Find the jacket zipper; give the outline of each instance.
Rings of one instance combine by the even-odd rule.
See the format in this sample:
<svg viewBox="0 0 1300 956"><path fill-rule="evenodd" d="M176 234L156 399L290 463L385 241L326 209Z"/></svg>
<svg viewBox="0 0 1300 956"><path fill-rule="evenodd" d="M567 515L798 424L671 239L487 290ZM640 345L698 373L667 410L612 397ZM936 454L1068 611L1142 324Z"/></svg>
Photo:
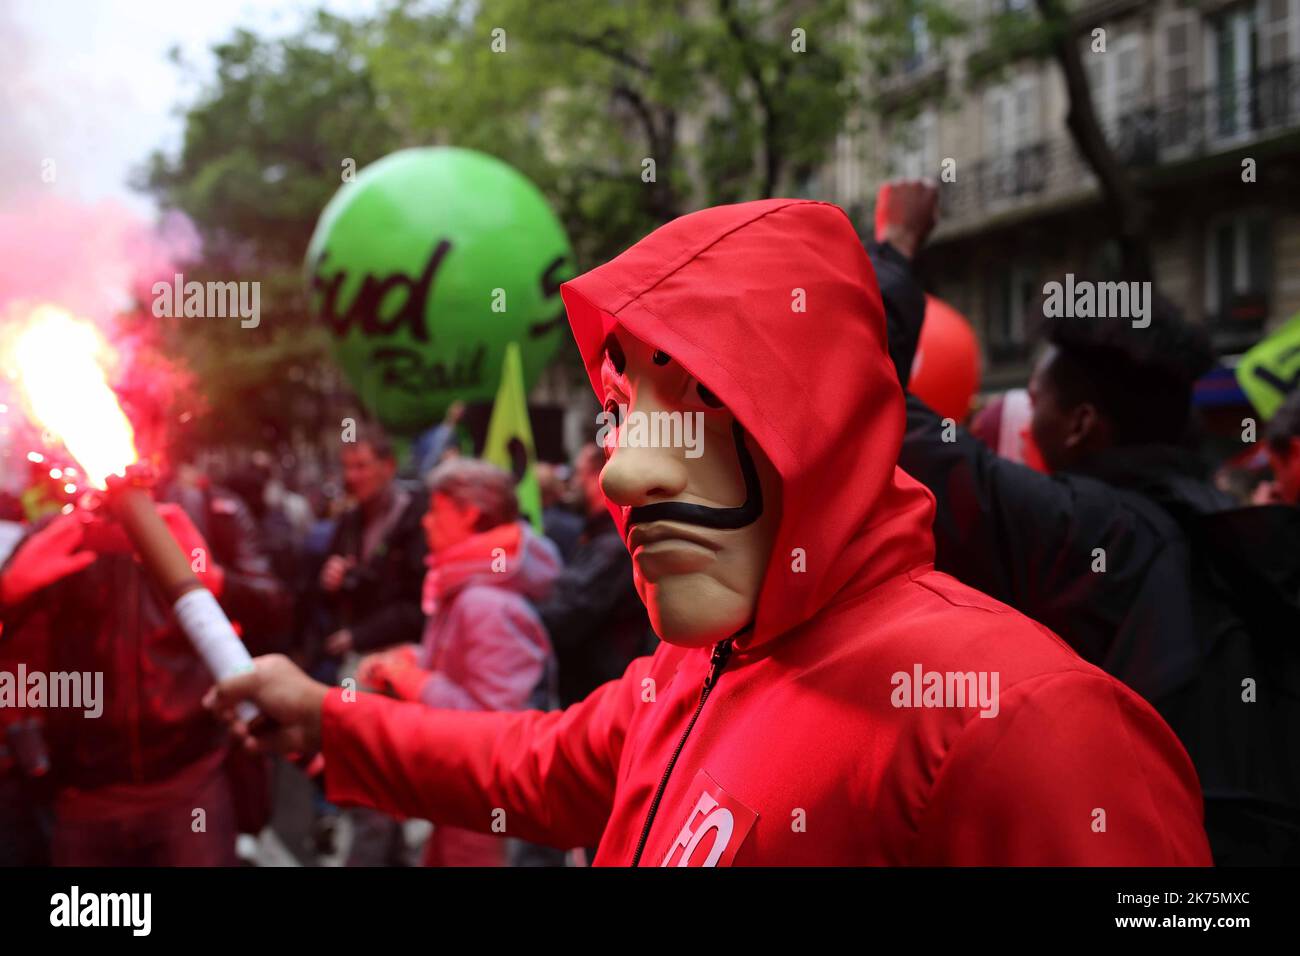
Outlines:
<svg viewBox="0 0 1300 956"><path fill-rule="evenodd" d="M705 678L697 706L676 747L665 769L648 811L631 864L632 868L638 866L659 806L674 767L713 687L716 683L732 652L733 638L729 637L717 643L713 649L708 673Z"/></svg>

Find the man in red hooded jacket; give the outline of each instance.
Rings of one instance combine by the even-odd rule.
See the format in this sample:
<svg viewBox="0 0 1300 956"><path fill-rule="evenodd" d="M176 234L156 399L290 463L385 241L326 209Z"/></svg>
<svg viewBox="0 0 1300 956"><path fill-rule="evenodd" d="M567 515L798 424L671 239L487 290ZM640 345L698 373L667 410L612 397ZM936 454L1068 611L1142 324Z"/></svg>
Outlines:
<svg viewBox="0 0 1300 956"><path fill-rule="evenodd" d="M209 700L228 715L235 701L251 698L276 725L258 744L289 750L323 749L329 798L563 847L599 844L596 864L1206 865L1209 861L1196 776L1178 741L1150 707L1030 619L932 569L932 497L895 466L904 424L902 393L887 353L882 305L870 264L846 215L833 205L797 200L769 200L704 210L667 224L611 262L562 287L576 341L604 410L608 459L601 482L633 557L636 584L663 645L578 703L561 712L475 713L436 710L316 685L281 658L260 658L255 671L220 684Z"/></svg>

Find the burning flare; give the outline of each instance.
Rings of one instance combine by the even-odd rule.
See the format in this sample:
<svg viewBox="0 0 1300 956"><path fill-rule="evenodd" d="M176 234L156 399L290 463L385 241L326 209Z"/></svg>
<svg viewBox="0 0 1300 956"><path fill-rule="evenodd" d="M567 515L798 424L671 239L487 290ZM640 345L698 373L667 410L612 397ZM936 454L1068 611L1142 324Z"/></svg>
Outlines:
<svg viewBox="0 0 1300 956"><path fill-rule="evenodd" d="M0 365L15 380L27 416L63 444L95 487L107 491L107 477L121 473L137 460L133 430L106 378L105 363L114 357L106 341L93 324L48 304L37 308L0 337ZM170 602L182 631L217 681L253 669L251 658L213 594L204 587L155 506L147 489L128 484L116 488L107 497L110 509L130 539L148 574ZM240 718L252 724L259 714L251 702L240 704ZM31 453L28 460L44 462L39 453Z"/></svg>
<svg viewBox="0 0 1300 956"><path fill-rule="evenodd" d="M62 444L81 467L91 485L104 490L108 476L121 473L137 459L133 430L105 376L105 363L112 359L111 347L94 325L50 304L37 307L0 341L0 364L15 382L28 418Z"/></svg>

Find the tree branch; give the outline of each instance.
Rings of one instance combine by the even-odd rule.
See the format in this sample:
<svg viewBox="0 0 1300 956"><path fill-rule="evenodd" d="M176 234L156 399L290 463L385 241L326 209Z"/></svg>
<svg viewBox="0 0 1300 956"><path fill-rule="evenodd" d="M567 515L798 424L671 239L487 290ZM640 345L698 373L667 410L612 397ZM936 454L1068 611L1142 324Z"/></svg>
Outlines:
<svg viewBox="0 0 1300 956"><path fill-rule="evenodd" d="M772 196L776 190L782 165L778 140L780 119L772 91L762 75L762 65L754 56L753 42L741 22L733 0L719 0L719 9L731 36L737 43L743 68L754 87L759 102L762 119L763 167L762 195L766 198Z"/></svg>
<svg viewBox="0 0 1300 956"><path fill-rule="evenodd" d="M662 167L666 177L661 184L657 176L652 188L647 191L645 206L647 212L658 221L666 222L679 215L676 197L672 188L670 176L675 155L676 115L669 109L663 109L663 128L656 121L655 110L639 92L624 82L619 82L614 85L612 92L614 99L626 102L637 117L646 135L650 157L654 159L657 168Z"/></svg>
<svg viewBox="0 0 1300 956"><path fill-rule="evenodd" d="M1036 0L1039 12L1050 34L1053 53L1063 72L1070 105L1067 116L1067 126L1081 154L1098 178L1107 212L1120 244L1123 269L1128 279L1138 281L1152 281L1153 273L1147 240L1150 213L1148 204L1107 141L1098 121L1069 12L1061 0Z"/></svg>
<svg viewBox="0 0 1300 956"><path fill-rule="evenodd" d="M651 66L626 49L613 43L618 37L613 30L608 29L597 36L589 36L560 30L556 35L556 39L578 47L596 52L615 62L645 74L651 73Z"/></svg>

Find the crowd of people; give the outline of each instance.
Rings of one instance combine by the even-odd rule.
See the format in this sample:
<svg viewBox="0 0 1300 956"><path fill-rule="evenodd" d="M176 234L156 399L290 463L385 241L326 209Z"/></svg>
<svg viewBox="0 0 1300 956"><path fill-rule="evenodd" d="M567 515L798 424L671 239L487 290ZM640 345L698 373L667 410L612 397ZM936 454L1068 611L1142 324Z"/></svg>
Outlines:
<svg viewBox="0 0 1300 956"><path fill-rule="evenodd" d="M290 492L266 455L256 455L220 476L183 462L157 483L160 511L185 553L205 553L201 581L216 594L252 653L284 652L321 679L428 705L469 710L552 709L581 698L656 643L632 582L630 562L596 482L604 456L594 445L583 449L572 466L538 463L546 501L542 534L520 514L512 475L486 462L444 450L420 478L399 477L398 456L383 428L371 424L339 446L337 495ZM108 514L26 514L14 506L0 582L0 671L103 673L108 705L101 719L86 721L80 713L39 707L0 707L0 864L113 865L234 864L237 833L257 834L272 818L270 763L230 746L224 730L200 704L212 680L134 559L130 543ZM310 854L359 865L563 863L564 856L495 839L442 826L414 853L399 819L365 809L348 809L347 847L337 847L340 812L317 791Z"/></svg>
<svg viewBox="0 0 1300 956"><path fill-rule="evenodd" d="M619 280L576 279L564 300L600 401L637 400L706 414L713 453L697 465L670 451L582 447L570 466L537 465L543 514L523 516L510 473L458 451L455 414L416 447L409 481L386 434L368 425L339 445L340 498L291 494L264 458L219 477L178 462L155 488L165 521L256 655L258 670L210 691L212 682L109 516L76 512L29 522L9 539L0 578L0 671L102 672L107 693L102 719L37 706L0 708L0 864L233 864L237 833L259 833L271 817L267 749L290 753L313 779L316 850L331 854L345 817L350 865L560 865L576 856L601 862L690 861L715 807L729 818L709 862L1268 863L1300 861L1300 546L1300 390L1287 399L1264 435L1272 474L1246 508L1215 486L1193 440L1192 386L1214 359L1202 331L1159 302L1148 326L1070 319L1047 321L1029 392L1034 462L1012 459L978 428L958 428L907 391L925 305L913 262L935 222L933 186L893 183L890 217L864 257L841 214L822 204L773 201L706 211L665 227L607 267ZM962 705L937 717L905 700L879 711L873 693L916 662L1001 676L1003 693L987 725ZM671 260L696 278L655 288L657 313L600 294L653 271L640 261L697 245L716 258ZM796 280L823 297L815 333L762 314ZM714 293L744 299L700 332L684 316ZM251 700L275 723L274 744L231 715L236 700ZM408 817L432 819L433 833L412 848ZM661 802L680 818L652 830Z"/></svg>

